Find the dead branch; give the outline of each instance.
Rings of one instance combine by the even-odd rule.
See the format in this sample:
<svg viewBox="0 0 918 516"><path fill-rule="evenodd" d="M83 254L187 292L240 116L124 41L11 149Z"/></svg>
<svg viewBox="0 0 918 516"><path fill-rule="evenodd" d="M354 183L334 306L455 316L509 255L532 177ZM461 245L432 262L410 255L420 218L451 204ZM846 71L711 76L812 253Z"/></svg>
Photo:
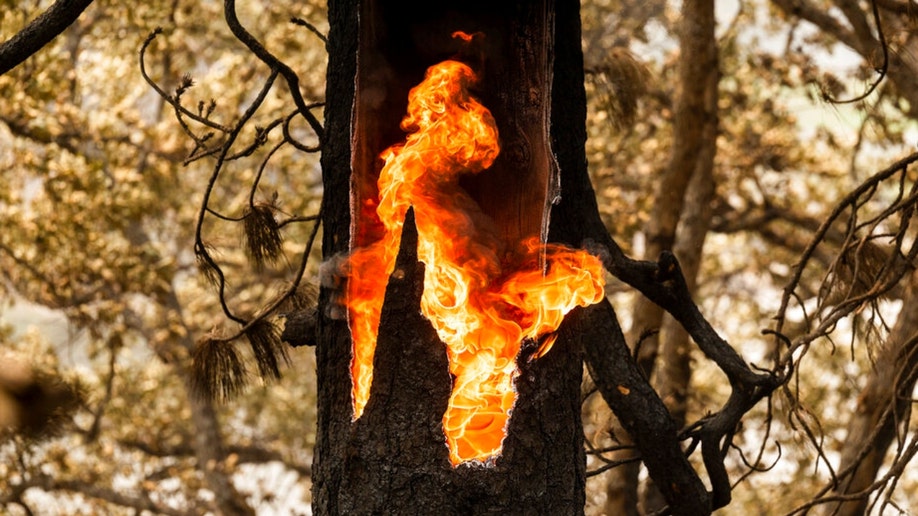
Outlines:
<svg viewBox="0 0 918 516"><path fill-rule="evenodd" d="M84 10L91 4L93 0L57 0L55 3L12 37L0 45L0 75L4 74L17 66L40 50L66 29L73 24Z"/></svg>
<svg viewBox="0 0 918 516"><path fill-rule="evenodd" d="M675 424L664 404L633 360L612 307L608 300L571 313L582 332L586 360L591 376L603 397L618 417L624 428L632 437L645 465L666 500L677 514L709 514L712 509L712 499L680 447Z"/></svg>

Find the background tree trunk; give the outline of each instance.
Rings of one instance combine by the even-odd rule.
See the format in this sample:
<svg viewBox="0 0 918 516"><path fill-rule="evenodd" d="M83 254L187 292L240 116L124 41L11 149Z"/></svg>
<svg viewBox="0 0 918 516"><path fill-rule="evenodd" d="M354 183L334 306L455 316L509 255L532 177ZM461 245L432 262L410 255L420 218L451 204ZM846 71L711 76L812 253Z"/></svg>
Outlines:
<svg viewBox="0 0 918 516"><path fill-rule="evenodd" d="M708 232L712 216L711 202L715 193L715 184L713 174L717 127L716 114L704 127L706 145L699 149L697 167L690 182L686 196L687 200L679 225L674 251L682 267L688 288L694 294L697 284L697 279L703 254L704 242ZM653 380L656 389L669 411L678 428L682 428L686 423L688 392L692 369L690 351L692 346L689 335L673 317L667 314L663 318L660 334L660 356ZM648 484L641 494L640 505L644 513L655 513L665 506L665 501L652 483ZM716 70L712 69L710 76L714 84L708 91L708 106L716 106Z"/></svg>
<svg viewBox="0 0 918 516"><path fill-rule="evenodd" d="M688 0L683 3L679 37L681 53L679 64L679 82L675 105L673 146L669 163L655 190L653 207L646 230L645 259L654 260L663 252L673 250L681 217L683 224L691 218L699 224L682 238L686 245L677 254L689 285L693 289L707 224L711 215L707 206L713 195L712 186L713 160L716 152L718 60L715 33L714 4L712 0ZM637 347L637 361L648 378L656 376L655 365L660 351L661 339L665 339L667 371L662 371L668 378L655 381L668 385L668 392L660 394L668 404L677 401L676 394L685 388L688 378L687 337L677 323L664 327L663 309L643 296L638 296L632 309L632 322L628 337L629 344ZM608 474L605 513L610 514L637 514L639 465L632 463L615 469ZM609 424L617 436L626 437L617 420L613 419ZM690 182L697 175L696 186L692 195L688 195ZM627 459L631 451L623 451L613 459ZM684 420L684 413L675 419L681 424ZM673 329L666 335L662 329ZM658 500L649 503L656 505Z"/></svg>

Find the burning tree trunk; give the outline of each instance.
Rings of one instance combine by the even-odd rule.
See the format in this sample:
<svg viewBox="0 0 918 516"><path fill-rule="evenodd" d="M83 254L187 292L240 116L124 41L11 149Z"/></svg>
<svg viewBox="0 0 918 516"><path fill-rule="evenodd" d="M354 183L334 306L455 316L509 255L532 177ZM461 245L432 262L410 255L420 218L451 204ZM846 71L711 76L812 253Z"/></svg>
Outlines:
<svg viewBox="0 0 918 516"><path fill-rule="evenodd" d="M325 134L322 160L325 190L323 213L325 257L341 257L326 264L317 328L318 426L313 473L315 510L319 513L527 513L577 514L584 508L584 461L579 394L583 361L587 362L598 388L631 436L673 514L705 514L729 502L730 486L722 455L741 416L783 381L779 375L756 374L713 330L694 305L677 261L665 252L658 262L637 262L626 257L602 225L587 171L584 151L586 114L578 2L571 0L439 2L408 13L394 2L329 2L329 60ZM713 490L709 494L682 450L675 422L632 358L610 304L602 296L597 257L608 271L629 283L673 315L726 374L734 391L723 410L696 423L688 436L698 442ZM431 295L432 271L467 262L483 262L482 280L459 282L468 291ZM471 329L452 323L430 304L451 307L461 297L495 322ZM461 163L459 173L485 170L479 177L455 179L432 153L471 133L471 140L447 152L447 161L465 160L469 147L488 156ZM429 246L449 244L476 235L467 253L444 263L431 259ZM483 393L496 402L466 407L463 388L483 377L497 378ZM441 118L452 111L485 129L438 134ZM467 343L502 342L479 352L493 368L470 374L464 369L479 358L462 347ZM431 230L430 206L465 208L465 217L447 217ZM566 278L546 284L558 268L584 281L571 288ZM431 83L463 87L419 99ZM436 172L438 181L403 170L416 166ZM495 158L489 132L500 132L500 151ZM488 428L485 440L468 437ZM370 304L354 303L369 291ZM469 331L470 339L453 339L461 331ZM596 258L576 249L588 246ZM458 408L470 413L452 419ZM360 332L370 335L362 348Z"/></svg>
<svg viewBox="0 0 918 516"><path fill-rule="evenodd" d="M424 212L401 225L402 210L393 217L402 234L392 236L400 250L381 305L374 348L365 353L373 360L369 394L351 385L352 353L348 321L330 316L334 306L355 296L355 271L347 297L342 290L322 290L317 353L320 391L314 486L315 507L320 514L427 511L434 513L529 512L542 509L561 514L581 512L584 505L584 467L579 391L583 363L579 342L562 327L552 352L532 361L541 332L533 329L528 347L508 349L520 369L513 374L513 411L497 453L488 448L467 457L460 439L444 435L448 403L462 374L450 361L463 354L445 346L427 318L420 315L425 265L418 262L418 237L413 225L426 225ZM548 211L556 191L557 172L553 154L577 156L564 146L580 146L579 172L585 174L582 141L563 141L550 148L548 120L552 93L562 97L569 92L552 90L552 72L569 63L551 62L554 26L580 28L576 2L568 2L556 12L550 2L483 3L439 3L411 13L392 2L331 2L326 148L323 155L326 188L324 253L329 256L353 251L386 239L389 223L377 208L390 202L377 185L383 150L407 137L400 124L407 108L409 90L423 80L426 68L446 60L461 61L480 78L471 91L492 113L500 134L500 151L485 175L461 178L461 190L440 197L440 202L465 205L467 195L481 211L466 216L493 221L492 227L474 229L487 234L484 249L498 245L510 252L524 240L546 238ZM523 261L538 263L540 257L551 262L553 252L544 250ZM362 271L385 259L375 256L363 265L350 265ZM411 141L387 153L409 152ZM363 376L368 366L353 366L355 377ZM570 32L570 41L579 47L578 32ZM351 323L363 314L351 307ZM516 277L504 275L499 280L507 285ZM404 127L410 135L418 128Z"/></svg>

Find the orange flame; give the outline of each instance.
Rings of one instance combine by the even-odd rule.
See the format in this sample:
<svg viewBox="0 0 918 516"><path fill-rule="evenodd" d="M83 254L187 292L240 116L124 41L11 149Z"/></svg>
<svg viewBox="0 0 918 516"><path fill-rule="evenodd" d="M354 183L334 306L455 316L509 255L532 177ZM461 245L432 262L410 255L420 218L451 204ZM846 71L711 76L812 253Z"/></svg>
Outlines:
<svg viewBox="0 0 918 516"><path fill-rule="evenodd" d="M353 342L352 376L355 419L360 417L369 398L373 357L385 290L398 251L403 220L410 205L415 208L418 237L418 259L426 264L421 309L445 344L454 381L443 425L453 465L472 460L485 461L500 453L509 415L517 396L512 386L517 373L516 360L524 340L544 339L538 356L548 351L564 315L578 305L585 306L602 300L604 283L599 260L585 252L554 245L543 245L534 237L509 249L471 196L458 185L459 175L479 172L491 166L499 152L497 125L488 110L469 94L468 88L477 78L469 66L450 59L428 68L425 79L409 93L408 113L400 127L409 133L404 144L392 146L380 154L385 163L378 178L379 196L375 212L385 231L381 239L352 253L346 265L349 278L346 299Z"/></svg>

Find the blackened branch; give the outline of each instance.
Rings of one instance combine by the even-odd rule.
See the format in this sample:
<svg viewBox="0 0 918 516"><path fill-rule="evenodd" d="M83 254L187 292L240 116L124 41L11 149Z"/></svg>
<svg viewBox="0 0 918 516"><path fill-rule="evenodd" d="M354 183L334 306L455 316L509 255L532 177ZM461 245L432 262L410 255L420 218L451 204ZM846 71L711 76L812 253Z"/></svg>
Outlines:
<svg viewBox="0 0 918 516"><path fill-rule="evenodd" d="M710 496L680 447L676 426L666 407L632 358L611 304L607 300L598 304L572 313L583 337L586 362L591 376L604 399L619 418L622 425L632 437L644 463L674 514L709 514L711 510Z"/></svg>
<svg viewBox="0 0 918 516"><path fill-rule="evenodd" d="M666 251L661 254L657 262L632 259L626 255L612 238L606 233L605 247L609 252L603 258L604 266L614 275L638 290L645 296L671 314L691 336L708 358L714 361L724 372L734 387L739 384L773 389L780 384L780 379L771 374L753 372L739 354L718 334L704 317L693 300L676 257L670 252Z"/></svg>
<svg viewBox="0 0 918 516"><path fill-rule="evenodd" d="M788 375L786 371L755 372L725 340L721 338L702 314L692 298L677 260L671 252L663 252L657 262L636 260L627 257L611 236L605 233L603 243L608 252L602 256L605 267L614 275L638 290L645 296L671 314L685 329L708 358L714 361L727 376L732 388L731 395L720 411L697 422L683 436L700 442L702 446L702 458L712 486L711 508L716 509L729 503L731 496L731 486L723 459L732 441L734 431L743 416L757 403L783 384ZM618 414L628 414L619 410L612 408ZM661 481L653 477L659 486Z"/></svg>
<svg viewBox="0 0 918 516"><path fill-rule="evenodd" d="M277 70L287 83L293 100L300 113L308 122L321 143L324 139L324 129L320 122L310 111L310 106L306 104L299 89L299 80L297 74L288 66L272 54L250 33L240 23L235 11L235 0L225 0L225 19L232 33L262 61L273 70Z"/></svg>
<svg viewBox="0 0 918 516"><path fill-rule="evenodd" d="M82 12L91 4L93 0L59 0L12 37L0 45L0 75L4 74L17 66L40 50L76 21Z"/></svg>

